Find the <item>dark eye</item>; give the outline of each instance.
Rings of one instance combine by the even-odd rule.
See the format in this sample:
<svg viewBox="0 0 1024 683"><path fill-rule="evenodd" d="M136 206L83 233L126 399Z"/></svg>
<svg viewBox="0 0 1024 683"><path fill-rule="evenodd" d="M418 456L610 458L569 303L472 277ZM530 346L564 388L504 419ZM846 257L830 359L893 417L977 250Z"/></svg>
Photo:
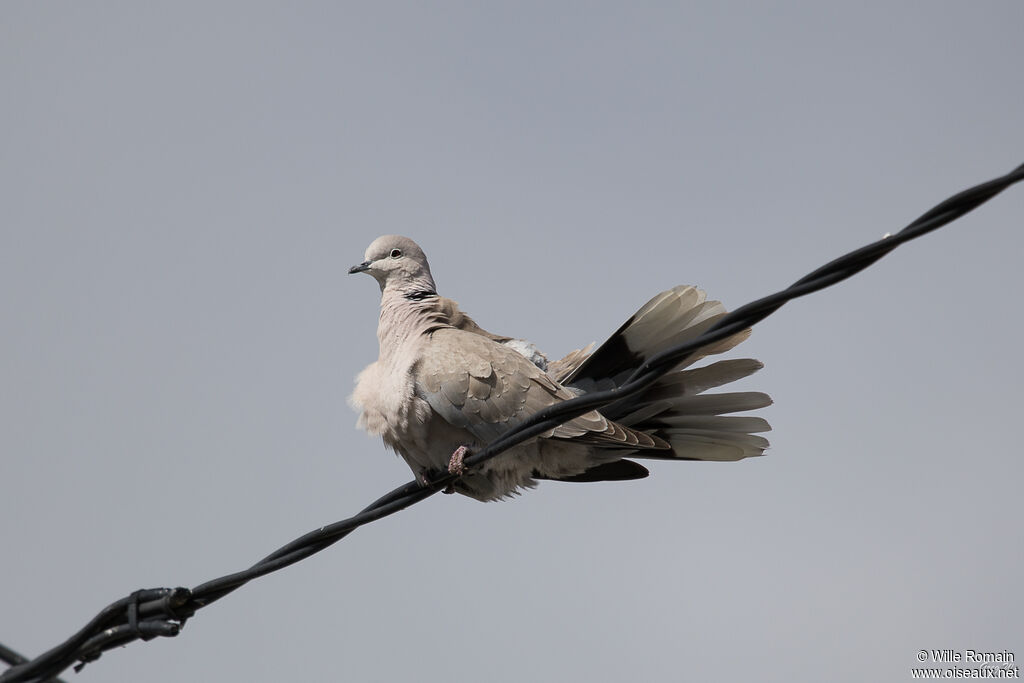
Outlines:
<svg viewBox="0 0 1024 683"><path fill-rule="evenodd" d="M402 254L401 250L397 249L393 249L390 253L390 257L393 258L398 258L402 256Z"/></svg>

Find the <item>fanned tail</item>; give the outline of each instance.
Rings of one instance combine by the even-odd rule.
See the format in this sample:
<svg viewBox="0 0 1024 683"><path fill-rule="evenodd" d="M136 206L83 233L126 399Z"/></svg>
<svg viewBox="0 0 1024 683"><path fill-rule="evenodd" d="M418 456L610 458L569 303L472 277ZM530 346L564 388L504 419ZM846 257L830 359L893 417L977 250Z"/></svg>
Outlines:
<svg viewBox="0 0 1024 683"><path fill-rule="evenodd" d="M671 445L671 450L643 450L629 454L639 458L730 461L763 454L770 442L759 434L770 430L770 425L761 417L729 415L765 407L773 403L768 395L760 392L703 393L751 375L764 365L753 359L722 360L703 367L686 369L702 358L730 350L749 336L749 329L701 348L640 394L620 400L601 409L602 415L622 425L658 437ZM625 323L590 356L575 351L565 358L562 383L582 393L618 387L648 359L670 347L696 339L727 313L720 301L707 301L705 292L692 286L679 286L656 295Z"/></svg>

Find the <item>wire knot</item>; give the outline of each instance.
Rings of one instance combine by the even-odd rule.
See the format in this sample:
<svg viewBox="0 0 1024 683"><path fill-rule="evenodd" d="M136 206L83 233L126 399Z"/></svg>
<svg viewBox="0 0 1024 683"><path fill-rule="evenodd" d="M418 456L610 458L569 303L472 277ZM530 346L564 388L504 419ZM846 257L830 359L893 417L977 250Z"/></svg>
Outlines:
<svg viewBox="0 0 1024 683"><path fill-rule="evenodd" d="M136 590L123 600L125 612L124 622L107 628L91 638L84 644L77 658L79 662L73 667L76 672L81 671L85 665L98 659L104 651L137 640L149 641L157 637L173 637L179 634L186 620L194 614L195 608L190 605L191 592L188 588L179 587L172 589L165 588Z"/></svg>

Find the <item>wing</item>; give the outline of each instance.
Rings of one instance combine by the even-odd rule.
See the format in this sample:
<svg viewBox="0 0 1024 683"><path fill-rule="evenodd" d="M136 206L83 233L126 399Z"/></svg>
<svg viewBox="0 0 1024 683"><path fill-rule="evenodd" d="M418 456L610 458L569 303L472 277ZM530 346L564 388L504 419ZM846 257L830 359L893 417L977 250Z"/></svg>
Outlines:
<svg viewBox="0 0 1024 683"><path fill-rule="evenodd" d="M543 408L573 398L574 394L554 381L540 369L515 350L478 334L456 329L444 328L432 332L413 370L417 394L439 415L453 425L466 430L482 442L489 442ZM569 439L582 443L633 450L640 449L665 449L669 446L662 440L614 423L592 410L543 434L544 438Z"/></svg>

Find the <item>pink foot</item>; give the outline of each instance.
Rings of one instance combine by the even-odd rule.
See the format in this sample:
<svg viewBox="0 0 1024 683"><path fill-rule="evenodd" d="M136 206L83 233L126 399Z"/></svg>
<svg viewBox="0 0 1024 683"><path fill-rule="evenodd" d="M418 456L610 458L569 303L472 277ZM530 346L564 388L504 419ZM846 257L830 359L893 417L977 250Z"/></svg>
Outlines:
<svg viewBox="0 0 1024 683"><path fill-rule="evenodd" d="M466 445L461 445L453 452L448 465L448 473L457 476L461 476L465 473L464 460L465 456L470 452Z"/></svg>

